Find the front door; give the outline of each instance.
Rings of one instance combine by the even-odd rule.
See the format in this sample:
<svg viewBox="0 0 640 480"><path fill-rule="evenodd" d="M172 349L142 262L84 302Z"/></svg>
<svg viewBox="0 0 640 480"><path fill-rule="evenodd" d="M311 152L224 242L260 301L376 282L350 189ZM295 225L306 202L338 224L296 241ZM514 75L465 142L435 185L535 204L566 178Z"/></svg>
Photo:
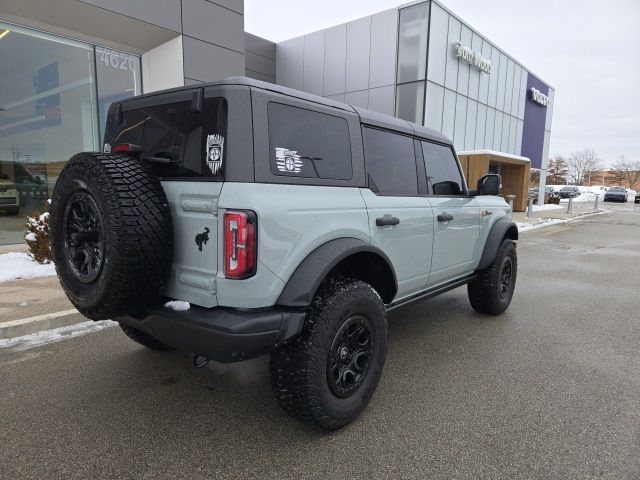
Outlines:
<svg viewBox="0 0 640 480"><path fill-rule="evenodd" d="M433 209L434 225L434 235L429 286L434 286L448 281L472 272L477 262L480 226L480 213L476 200L468 196L459 165L451 146L422 141L422 149L425 165L430 203Z"/></svg>

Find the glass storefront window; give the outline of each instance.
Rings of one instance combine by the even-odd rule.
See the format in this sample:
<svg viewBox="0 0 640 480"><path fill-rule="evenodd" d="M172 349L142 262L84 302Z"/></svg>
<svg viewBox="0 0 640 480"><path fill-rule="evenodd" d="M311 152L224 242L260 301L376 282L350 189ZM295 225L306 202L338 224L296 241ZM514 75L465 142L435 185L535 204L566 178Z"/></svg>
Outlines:
<svg viewBox="0 0 640 480"><path fill-rule="evenodd" d="M102 49L88 44L0 22L0 140L0 244L24 243L25 220L51 196L54 185L66 161L75 153L100 149L100 129L105 127L99 123L99 112L105 111L113 100L140 93L140 58L126 54L125 70L120 65L120 52L115 53L118 59L118 69L114 67L109 55L109 65L98 66L96 51Z"/></svg>
<svg viewBox="0 0 640 480"><path fill-rule="evenodd" d="M396 93L396 116L402 119L415 123L422 124L423 120L424 95L425 83L423 80L418 82L398 85Z"/></svg>
<svg viewBox="0 0 640 480"><path fill-rule="evenodd" d="M427 2L408 7L400 10L399 29L398 57L397 80L398 83L410 82L425 79L427 54L428 22L428 2Z"/></svg>

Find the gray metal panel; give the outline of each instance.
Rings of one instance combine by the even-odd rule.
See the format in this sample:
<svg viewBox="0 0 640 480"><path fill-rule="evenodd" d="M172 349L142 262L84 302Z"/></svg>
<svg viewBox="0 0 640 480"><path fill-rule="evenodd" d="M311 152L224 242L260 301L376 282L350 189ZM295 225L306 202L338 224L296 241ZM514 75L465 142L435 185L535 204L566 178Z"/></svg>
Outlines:
<svg viewBox="0 0 640 480"><path fill-rule="evenodd" d="M546 132L551 130L553 111L554 104L555 90L550 87L548 94L549 100L549 104L547 107L546 117L545 124L545 128Z"/></svg>
<svg viewBox="0 0 640 480"><path fill-rule="evenodd" d="M244 54L245 46L244 20L243 15L205 0L182 0L182 12L183 34L195 38L239 52Z"/></svg>
<svg viewBox="0 0 640 480"><path fill-rule="evenodd" d="M301 90L303 90L303 73L304 51L304 37L298 37L286 41L285 73L286 71L285 85L290 88Z"/></svg>
<svg viewBox="0 0 640 480"><path fill-rule="evenodd" d="M445 88L443 108L442 133L449 138L453 138L455 127L456 94L451 90Z"/></svg>
<svg viewBox="0 0 640 480"><path fill-rule="evenodd" d="M496 110L495 115L495 119L493 133L493 149L500 151L501 149L502 130L503 122L503 118L504 114L500 111Z"/></svg>
<svg viewBox="0 0 640 480"><path fill-rule="evenodd" d="M396 47L397 35L398 9L390 9L371 16L371 37L369 81L369 88L372 88L393 85L395 81L396 55L397 51Z"/></svg>
<svg viewBox="0 0 640 480"><path fill-rule="evenodd" d="M515 148L514 150L516 155L521 155L522 138L523 132L523 120L518 119L516 123L516 141Z"/></svg>
<svg viewBox="0 0 640 480"><path fill-rule="evenodd" d="M248 68L245 69L245 74L247 77L271 83L276 83L276 81L275 76L272 76L266 75L262 73L254 71Z"/></svg>
<svg viewBox="0 0 640 480"><path fill-rule="evenodd" d="M493 149L493 147L495 124L496 110L491 107L487 107L487 115L485 129L485 137L484 148L489 149Z"/></svg>
<svg viewBox="0 0 640 480"><path fill-rule="evenodd" d="M368 88L369 82L370 31L371 23L371 17L367 17L347 23L347 46L346 69L346 91L348 92L364 90Z"/></svg>
<svg viewBox="0 0 640 480"><path fill-rule="evenodd" d="M466 130L466 120L467 104L468 102L467 97L457 93L455 115L455 128L453 138L456 149L463 150L464 146Z"/></svg>
<svg viewBox="0 0 640 480"><path fill-rule="evenodd" d="M480 79L481 76L487 76L487 74L483 72L479 69L475 67L471 67L469 77L469 89L468 96L473 99L478 101L478 95ZM471 46L472 51L477 52L481 52L482 48L482 38L473 32Z"/></svg>
<svg viewBox="0 0 640 480"><path fill-rule="evenodd" d="M257 54L247 50L245 53L245 61L246 69L249 70L260 73L267 76L275 78L276 74L276 63L274 59L268 58Z"/></svg>
<svg viewBox="0 0 640 480"><path fill-rule="evenodd" d="M244 0L213 0L213 2L226 8L234 11L241 14L244 14Z"/></svg>
<svg viewBox="0 0 640 480"><path fill-rule="evenodd" d="M486 126L487 106L479 102L478 107L476 126L476 136L475 140L474 149L485 149L487 148L485 144L486 138L485 136L486 132Z"/></svg>
<svg viewBox="0 0 640 480"><path fill-rule="evenodd" d="M307 92L319 95L323 95L324 71L324 31L321 30L304 36L304 41L303 90Z"/></svg>
<svg viewBox="0 0 640 480"><path fill-rule="evenodd" d="M203 81L189 78L185 77L184 80L184 85L186 86L190 86L204 83Z"/></svg>
<svg viewBox="0 0 640 480"><path fill-rule="evenodd" d="M428 81L427 85L425 103L425 126L434 129L442 132L443 116L444 94L445 88L435 83Z"/></svg>
<svg viewBox="0 0 640 480"><path fill-rule="evenodd" d="M458 81L457 88L457 92L468 95L469 89L469 80L471 67L469 63L459 60ZM461 34L461 41L463 45L469 48L471 44L472 40L472 32L467 26L463 24Z"/></svg>
<svg viewBox="0 0 640 480"><path fill-rule="evenodd" d="M345 95L345 103L350 104L348 105L356 106L364 108L368 108L369 93L368 90L361 90L363 91L347 92Z"/></svg>
<svg viewBox="0 0 640 480"><path fill-rule="evenodd" d="M347 33L346 25L340 25L325 30L325 41L324 50L325 56L324 65L324 95L330 95L343 94L346 90L346 51L347 39Z"/></svg>
<svg viewBox="0 0 640 480"><path fill-rule="evenodd" d="M276 43L272 42L268 40L249 33L245 31L245 50L246 50L271 59L276 59ZM243 4L242 0L239 1Z"/></svg>
<svg viewBox="0 0 640 480"><path fill-rule="evenodd" d="M509 132L508 153L512 154L516 154L516 140L517 126L518 120L514 117L510 116Z"/></svg>
<svg viewBox="0 0 640 480"><path fill-rule="evenodd" d="M490 78L495 72L488 74L480 72L479 81L479 91L478 98L479 102L486 104L488 103L489 84ZM481 52L484 58L489 59L491 58L491 51L492 49L491 44L487 41L483 39Z"/></svg>
<svg viewBox="0 0 640 480"><path fill-rule="evenodd" d="M327 95L326 98L340 102L344 102L345 100L345 94L343 93L339 94L333 95Z"/></svg>
<svg viewBox="0 0 640 480"><path fill-rule="evenodd" d="M233 75L243 75L245 72L245 65L244 54L236 52L189 37L183 36L184 62L184 76L195 80L210 81L218 80Z"/></svg>
<svg viewBox="0 0 640 480"><path fill-rule="evenodd" d="M508 149L510 130L510 126L511 118L508 114L503 114L502 120L503 122L502 127L501 142L501 146L500 148L502 152L508 153Z"/></svg>
<svg viewBox="0 0 640 480"><path fill-rule="evenodd" d="M445 85L445 75L447 58L450 54L450 47L448 41L448 33L449 17L448 13L437 4L432 3L431 8L430 29L427 79L441 85Z"/></svg>
<svg viewBox="0 0 640 480"><path fill-rule="evenodd" d="M139 0L135 1L127 0L80 0L84 3L93 5L118 13L178 32L182 32L181 17L180 0Z"/></svg>
<svg viewBox="0 0 640 480"><path fill-rule="evenodd" d="M496 108L499 110L504 111L505 97L505 89L507 74L508 63L509 61L508 57L500 52L500 64L498 80L497 88L496 103Z"/></svg>
<svg viewBox="0 0 640 480"><path fill-rule="evenodd" d="M491 73L489 76L489 81L488 100L487 104L491 107L496 108L496 99L498 87L499 72L500 66L500 52L496 48L492 46L491 53L491 60L492 64L491 69Z"/></svg>
<svg viewBox="0 0 640 480"><path fill-rule="evenodd" d="M512 89L512 96L510 114L517 117L519 101L520 85L522 70L520 66L516 64L515 66Z"/></svg>
<svg viewBox="0 0 640 480"><path fill-rule="evenodd" d="M478 110L478 102L469 98L467 108L466 123L465 136L464 149L469 150L475 148L475 140L477 132L476 126L476 122Z"/></svg>
<svg viewBox="0 0 640 480"><path fill-rule="evenodd" d="M528 77L528 71L525 70L523 73L520 84L520 95L518 111L518 118L524 119L524 113L527 95L526 89Z"/></svg>
<svg viewBox="0 0 640 480"><path fill-rule="evenodd" d="M394 115L394 86L391 85L369 89L368 94L369 95L368 102L368 109L385 114L390 115Z"/></svg>
<svg viewBox="0 0 640 480"><path fill-rule="evenodd" d="M286 61L286 45L285 41L280 43L276 44L276 83L282 85L286 85L286 73L285 69Z"/></svg>
<svg viewBox="0 0 640 480"><path fill-rule="evenodd" d="M448 39L446 59L445 86L450 89L455 90L457 89L459 62L458 58L456 57L454 43L460 40L461 29L462 25L456 18L450 15L448 23Z"/></svg>
<svg viewBox="0 0 640 480"><path fill-rule="evenodd" d="M515 69L515 63L509 59L507 65L506 79L505 86L505 94L504 109L505 113L511 114L511 109L513 92L513 88Z"/></svg>

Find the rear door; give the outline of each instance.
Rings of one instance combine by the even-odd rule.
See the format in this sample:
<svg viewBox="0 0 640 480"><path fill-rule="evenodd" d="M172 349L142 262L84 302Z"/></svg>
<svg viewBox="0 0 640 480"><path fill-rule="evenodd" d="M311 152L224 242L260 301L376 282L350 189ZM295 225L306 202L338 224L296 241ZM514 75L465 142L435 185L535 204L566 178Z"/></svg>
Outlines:
<svg viewBox="0 0 640 480"><path fill-rule="evenodd" d="M105 150L109 150L118 144L129 143L142 146L140 159L149 165L160 179L170 205L174 235L174 260L171 274L166 292L167 296L205 307L216 307L216 277L218 269L218 248L217 243L218 229L217 206L224 179L227 156L227 100L221 97L203 98L201 108L194 108L191 90L156 97L167 103L158 103L157 99L146 97L122 104L119 122L115 112L110 112L105 133Z"/></svg>
<svg viewBox="0 0 640 480"><path fill-rule="evenodd" d="M418 188L415 151L413 138L395 132L369 127L363 127L363 136L366 168L368 176L368 188L362 190L362 196L367 206L371 236L371 243L386 253L395 268L398 284L398 291L395 301L425 289L428 282L431 263L433 228L433 213L429 201L425 196L419 195Z"/></svg>
<svg viewBox="0 0 640 480"><path fill-rule="evenodd" d="M456 157L451 146L425 141L421 141L422 153L426 171L429 197L433 210L434 240L429 285L434 286L471 272L477 262L480 226L480 216L479 207L475 199L467 195L466 188Z"/></svg>

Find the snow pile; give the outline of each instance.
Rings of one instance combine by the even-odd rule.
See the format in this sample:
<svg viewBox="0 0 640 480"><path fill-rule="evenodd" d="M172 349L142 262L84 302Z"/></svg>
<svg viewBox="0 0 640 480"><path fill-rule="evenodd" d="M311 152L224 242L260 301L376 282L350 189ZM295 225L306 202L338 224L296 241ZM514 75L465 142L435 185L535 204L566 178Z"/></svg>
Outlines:
<svg viewBox="0 0 640 480"><path fill-rule="evenodd" d="M547 204L543 205L535 205L533 206L533 210L534 212L552 210L565 209L565 207L560 205L550 204Z"/></svg>
<svg viewBox="0 0 640 480"><path fill-rule="evenodd" d="M186 311L190 309L190 303L185 301L181 301L175 300L174 301L170 301L164 304L164 307L175 311Z"/></svg>
<svg viewBox="0 0 640 480"><path fill-rule="evenodd" d="M14 347L15 351L19 351L24 350L38 346L57 342L63 340L102 330L118 324L109 320L103 321L88 321L77 324L44 331L24 336L7 339L0 339L0 348L5 347Z"/></svg>
<svg viewBox="0 0 640 480"><path fill-rule="evenodd" d="M28 254L20 252L10 252L5 254L0 254L0 282L5 282L20 279L26 279L40 277L51 276L56 274L54 263L45 264L41 264L32 259Z"/></svg>
<svg viewBox="0 0 640 480"><path fill-rule="evenodd" d="M25 240L35 242L37 239L37 237L35 233L33 232L28 232L25 236Z"/></svg>
<svg viewBox="0 0 640 480"><path fill-rule="evenodd" d="M582 193L576 197L572 198L574 203L579 202L595 202L596 196L597 195L591 192L586 192L588 193ZM567 202L568 204L568 199L561 199L561 202ZM600 200L603 200L603 195L600 195Z"/></svg>

